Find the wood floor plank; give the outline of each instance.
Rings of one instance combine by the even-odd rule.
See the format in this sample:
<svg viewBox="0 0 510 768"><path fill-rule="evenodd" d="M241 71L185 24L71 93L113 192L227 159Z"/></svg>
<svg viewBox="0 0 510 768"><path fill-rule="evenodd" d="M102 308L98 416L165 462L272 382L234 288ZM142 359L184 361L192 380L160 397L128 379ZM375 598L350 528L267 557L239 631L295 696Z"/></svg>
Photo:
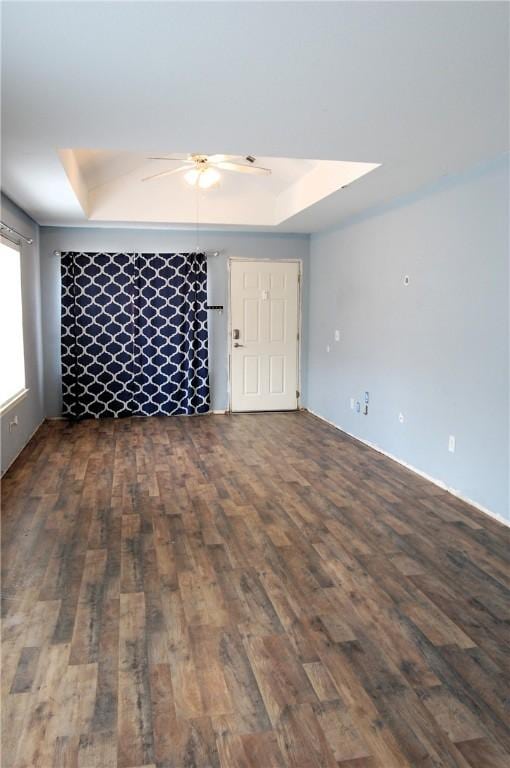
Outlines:
<svg viewBox="0 0 510 768"><path fill-rule="evenodd" d="M53 729L55 722L61 719L65 721L67 713L59 708L64 677L68 668L70 647L67 643L46 647L46 652L40 655L38 667L33 686L33 692L27 702L27 715L24 721L24 728L20 735L16 756L13 765L25 768L32 766L40 767L52 764L55 745Z"/></svg>
<svg viewBox="0 0 510 768"><path fill-rule="evenodd" d="M99 629L98 656L98 677L94 715L91 730L95 732L105 732L113 730L117 724L118 702L118 688L119 676L118 672L119 658L119 621L120 603L119 599L105 600L101 614L101 625ZM117 743L115 739L115 748Z"/></svg>
<svg viewBox="0 0 510 768"><path fill-rule="evenodd" d="M283 711L289 706L303 703L316 701L316 696L302 666L292 653L290 644L286 638L277 635L272 636L249 636L244 639L245 648L264 700L265 706L273 725L277 724Z"/></svg>
<svg viewBox="0 0 510 768"><path fill-rule="evenodd" d="M118 768L126 768L133 765L145 765L153 761L153 741L152 716L146 645L145 640L145 601L143 593L129 592L120 596L119 637L119 697L118 720Z"/></svg>
<svg viewBox="0 0 510 768"><path fill-rule="evenodd" d="M326 702L337 701L339 698L339 694L327 670L321 661L302 664L304 669L320 702Z"/></svg>
<svg viewBox="0 0 510 768"><path fill-rule="evenodd" d="M505 752L502 750L489 739L482 738L478 739L471 739L464 742L458 742L457 747L472 768L506 768L510 763L510 752Z"/></svg>
<svg viewBox="0 0 510 768"><path fill-rule="evenodd" d="M181 596L178 590L165 590L162 594L162 607L164 615L168 642L168 653L173 687L174 703L178 717L182 719L198 719L203 713L203 707L196 669L192 653L189 628L186 622Z"/></svg>
<svg viewBox="0 0 510 768"><path fill-rule="evenodd" d="M85 664L89 662L97 661L99 634L101 623L100 613L103 606L104 575L106 566L107 554L105 549L93 550L88 549L86 554L72 638L70 664Z"/></svg>
<svg viewBox="0 0 510 768"><path fill-rule="evenodd" d="M443 490L306 413L209 416L200 419L158 418L46 423L2 480L2 768L19 768L417 768L502 768L510 764L510 531Z"/></svg>
<svg viewBox="0 0 510 768"><path fill-rule="evenodd" d="M256 733L270 730L271 726L255 676L249 662L239 631L234 627L228 627L221 630L218 653L225 680L230 696L231 715L228 720L233 724L232 731L239 734Z"/></svg>
<svg viewBox="0 0 510 768"><path fill-rule="evenodd" d="M225 677L225 666L222 651L222 629L214 626L201 625L190 627L191 644L198 682L200 688L204 714L210 717L225 715L233 712L233 704Z"/></svg>
<svg viewBox="0 0 510 768"><path fill-rule="evenodd" d="M40 652L40 648L28 647L24 647L21 652L15 674L10 691L12 693L25 693L31 691L38 664Z"/></svg>

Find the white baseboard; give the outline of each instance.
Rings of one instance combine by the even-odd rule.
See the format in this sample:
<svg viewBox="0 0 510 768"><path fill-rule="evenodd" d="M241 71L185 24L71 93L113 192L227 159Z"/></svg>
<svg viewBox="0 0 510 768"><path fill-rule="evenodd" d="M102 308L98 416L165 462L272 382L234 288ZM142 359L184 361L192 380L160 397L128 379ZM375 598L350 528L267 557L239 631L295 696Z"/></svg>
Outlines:
<svg viewBox="0 0 510 768"><path fill-rule="evenodd" d="M506 526L510 528L510 521L498 514L494 512L465 496L459 491L448 486L442 481L430 476L426 473L383 449L376 444L362 438L349 432L343 428L312 410L308 407L307 411L312 415L348 435L352 438L384 455L399 464L463 501L474 507L479 511L487 515Z"/></svg>
<svg viewBox="0 0 510 768"><path fill-rule="evenodd" d="M33 431L23 445L11 460L6 468L1 473L1 477L3 477L20 455L22 452L44 423L46 419L43 419Z"/></svg>

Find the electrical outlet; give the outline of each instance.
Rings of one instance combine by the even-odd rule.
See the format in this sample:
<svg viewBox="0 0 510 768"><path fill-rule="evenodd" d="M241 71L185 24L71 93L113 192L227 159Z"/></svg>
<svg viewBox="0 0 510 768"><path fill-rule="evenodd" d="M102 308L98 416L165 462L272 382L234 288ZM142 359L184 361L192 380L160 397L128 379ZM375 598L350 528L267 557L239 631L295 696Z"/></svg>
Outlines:
<svg viewBox="0 0 510 768"><path fill-rule="evenodd" d="M400 423L404 423L405 419L404 415L401 411L398 416L398 419Z"/></svg>
<svg viewBox="0 0 510 768"><path fill-rule="evenodd" d="M355 402L354 398L351 397L350 400L350 406L351 410L354 410L355 406Z"/></svg>
<svg viewBox="0 0 510 768"><path fill-rule="evenodd" d="M365 396L364 401L368 406L369 400L369 392L367 391L365 391Z"/></svg>
<svg viewBox="0 0 510 768"><path fill-rule="evenodd" d="M9 423L9 432L12 432L18 425L18 417L16 414L11 421Z"/></svg>
<svg viewBox="0 0 510 768"><path fill-rule="evenodd" d="M340 340L340 330L335 330L334 334L334 338L336 342L339 342Z"/></svg>
<svg viewBox="0 0 510 768"><path fill-rule="evenodd" d="M455 451L455 436L451 435L449 436L448 445L448 451L452 453L456 452Z"/></svg>
<svg viewBox="0 0 510 768"><path fill-rule="evenodd" d="M409 276L407 275L405 275L403 281L404 286L409 286L410 280Z"/></svg>
<svg viewBox="0 0 510 768"><path fill-rule="evenodd" d="M368 415L368 406L369 405L365 404L363 409L363 413L364 415Z"/></svg>

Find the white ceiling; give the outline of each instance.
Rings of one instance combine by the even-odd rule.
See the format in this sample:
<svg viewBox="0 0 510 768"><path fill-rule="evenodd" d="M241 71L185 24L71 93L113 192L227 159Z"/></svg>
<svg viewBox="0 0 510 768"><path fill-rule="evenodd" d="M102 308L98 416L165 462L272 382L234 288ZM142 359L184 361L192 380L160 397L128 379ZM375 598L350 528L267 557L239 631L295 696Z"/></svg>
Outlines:
<svg viewBox="0 0 510 768"><path fill-rule="evenodd" d="M2 187L7 194L43 224L87 224L79 199L87 196L91 178L107 180L123 166L118 159L128 152L133 161L150 153L205 152L262 157L381 163L377 171L301 210L270 229L297 232L315 232L416 189L444 175L460 171L508 150L509 4L494 2L187 3L151 2L4 2L2 37L3 154ZM60 148L100 148L108 153L84 172L88 179L73 178L73 169L65 171L57 152ZM171 210L161 223L175 224ZM105 218L103 225L119 220Z"/></svg>

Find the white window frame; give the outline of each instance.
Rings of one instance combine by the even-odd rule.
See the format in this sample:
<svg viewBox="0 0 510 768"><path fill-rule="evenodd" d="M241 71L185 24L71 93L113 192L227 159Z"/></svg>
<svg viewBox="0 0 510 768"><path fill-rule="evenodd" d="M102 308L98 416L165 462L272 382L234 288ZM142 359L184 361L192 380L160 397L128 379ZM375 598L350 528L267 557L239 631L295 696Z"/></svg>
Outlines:
<svg viewBox="0 0 510 768"><path fill-rule="evenodd" d="M0 234L0 243L18 252L20 263L20 284L21 306L21 330L23 342L23 362L24 384L22 388L16 392L7 400L0 404L0 416L2 416L12 408L19 404L27 395L29 391L26 385L26 367L25 344L24 334L23 311L22 275L22 264L21 255L22 257L21 245L18 241L12 240L4 234Z"/></svg>

